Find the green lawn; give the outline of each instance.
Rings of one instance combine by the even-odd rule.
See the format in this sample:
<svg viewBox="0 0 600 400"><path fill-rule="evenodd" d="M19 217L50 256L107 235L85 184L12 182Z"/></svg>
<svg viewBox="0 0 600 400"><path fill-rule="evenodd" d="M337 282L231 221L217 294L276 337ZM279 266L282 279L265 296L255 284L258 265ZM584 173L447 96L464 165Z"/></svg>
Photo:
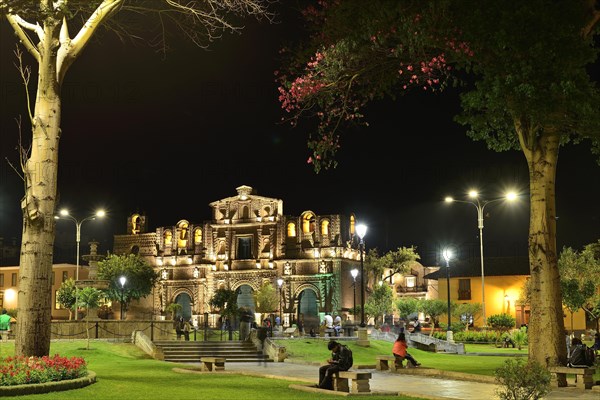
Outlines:
<svg viewBox="0 0 600 400"><path fill-rule="evenodd" d="M52 342L50 353L65 356L82 356L88 363L88 368L97 373L97 383L81 389L38 395L22 396L18 399L89 400L93 399L112 400L140 400L189 399L218 400L239 398L250 399L266 399L307 400L316 398L314 393L303 392L287 388L293 381L226 374L186 374L174 372L172 368L186 366L152 359L132 344L92 341L90 350L85 350L85 340L64 342ZM0 358L14 354L14 343L0 343ZM389 396L381 397L377 396L378 400L408 400L417 398ZM339 398L334 395L319 394L317 398Z"/></svg>

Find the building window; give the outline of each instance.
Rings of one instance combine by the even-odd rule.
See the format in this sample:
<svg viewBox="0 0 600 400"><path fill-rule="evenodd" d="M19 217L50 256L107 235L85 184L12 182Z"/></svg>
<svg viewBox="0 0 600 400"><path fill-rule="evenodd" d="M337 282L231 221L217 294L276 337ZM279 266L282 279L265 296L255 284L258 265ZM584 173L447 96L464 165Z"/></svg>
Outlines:
<svg viewBox="0 0 600 400"><path fill-rule="evenodd" d="M353 235L355 234L355 219L354 215L351 215L350 218L350 234Z"/></svg>
<svg viewBox="0 0 600 400"><path fill-rule="evenodd" d="M471 300L471 290L470 279L459 279L459 285L458 300Z"/></svg>
<svg viewBox="0 0 600 400"><path fill-rule="evenodd" d="M4 274L0 274L0 287L4 287Z"/></svg>
<svg viewBox="0 0 600 400"><path fill-rule="evenodd" d="M57 310L62 309L62 307L58 300L58 291L55 291L54 293L55 305L55 309Z"/></svg>
<svg viewBox="0 0 600 400"><path fill-rule="evenodd" d="M293 223L289 223L287 226L287 236L290 237L296 237L296 225Z"/></svg>
<svg viewBox="0 0 600 400"><path fill-rule="evenodd" d="M170 246L172 242L172 233L170 230L166 230L164 234L164 242L166 246Z"/></svg>
<svg viewBox="0 0 600 400"><path fill-rule="evenodd" d="M250 237L239 237L237 241L237 259L249 259L253 258L252 255L252 238Z"/></svg>
<svg viewBox="0 0 600 400"><path fill-rule="evenodd" d="M408 288L414 288L416 285L416 277L414 276L406 276L405 279L405 286Z"/></svg>
<svg viewBox="0 0 600 400"><path fill-rule="evenodd" d="M321 234L324 235L329 235L329 221L327 220L325 220L321 222Z"/></svg>
<svg viewBox="0 0 600 400"><path fill-rule="evenodd" d="M12 273L11 280L11 286L16 287L17 285L17 273Z"/></svg>
<svg viewBox="0 0 600 400"><path fill-rule="evenodd" d="M194 230L194 244L201 244L202 242L202 230L199 228L198 228Z"/></svg>
<svg viewBox="0 0 600 400"><path fill-rule="evenodd" d="M316 225L315 217L312 213L308 212L308 213L304 214L302 218L302 232L305 233L311 233L315 231L315 223Z"/></svg>
<svg viewBox="0 0 600 400"><path fill-rule="evenodd" d="M3 309L4 307L4 291L0 291L0 309Z"/></svg>
<svg viewBox="0 0 600 400"><path fill-rule="evenodd" d="M68 271L63 271L62 274L62 282L63 282L67 281L69 277L68 276Z"/></svg>

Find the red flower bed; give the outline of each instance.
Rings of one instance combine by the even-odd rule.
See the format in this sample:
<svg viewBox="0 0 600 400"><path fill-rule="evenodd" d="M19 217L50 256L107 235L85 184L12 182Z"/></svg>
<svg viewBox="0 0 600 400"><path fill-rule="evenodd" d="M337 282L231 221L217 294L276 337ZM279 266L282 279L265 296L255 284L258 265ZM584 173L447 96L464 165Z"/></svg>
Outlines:
<svg viewBox="0 0 600 400"><path fill-rule="evenodd" d="M87 375L87 365L85 359L78 357L60 357L58 354L51 357L46 356L42 357L8 357L0 360L0 386L8 386L39 383L68 380L82 377Z"/></svg>

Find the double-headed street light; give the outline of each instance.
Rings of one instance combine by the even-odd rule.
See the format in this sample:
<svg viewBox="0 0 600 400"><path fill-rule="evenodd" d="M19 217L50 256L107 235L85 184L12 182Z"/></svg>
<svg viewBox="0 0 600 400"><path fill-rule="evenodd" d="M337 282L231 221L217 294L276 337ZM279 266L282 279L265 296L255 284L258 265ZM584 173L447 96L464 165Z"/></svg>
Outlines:
<svg viewBox="0 0 600 400"><path fill-rule="evenodd" d="M512 192L508 192L504 197L497 198L490 200L480 200L478 192L472 189L468 194L472 200L457 200L449 196L445 198L445 203L458 202L470 204L476 207L478 218L478 224L480 244L481 283L482 299L482 311L483 325L487 326L485 300L485 282L484 263L483 240L483 221L484 215L483 213L484 209L488 204L502 200L514 201L517 197L516 193Z"/></svg>
<svg viewBox="0 0 600 400"><path fill-rule="evenodd" d="M364 250L365 246L364 241L364 237L366 234L367 226L363 224L358 224L355 228L358 236L360 240L360 264L361 286L361 322L360 326L364 328L366 326L365 322L364 311L364 293L365 289L364 284Z"/></svg>
<svg viewBox="0 0 600 400"><path fill-rule="evenodd" d="M119 277L119 279L121 286L121 295L120 314L120 319L123 320L124 306L124 285L126 284L127 278L124 276Z"/></svg>
<svg viewBox="0 0 600 400"><path fill-rule="evenodd" d="M447 313L448 317L447 336L446 340L449 342L453 342L453 333L451 329L451 308L450 293L450 289L449 262L453 255L451 249L447 248L443 250L442 255L446 262L446 267L447 289Z"/></svg>
<svg viewBox="0 0 600 400"><path fill-rule="evenodd" d="M356 309L356 276L357 278L359 272L357 268L355 268L351 270L351 275L353 279L353 309L354 321L356 317L356 315L355 317Z"/></svg>
<svg viewBox="0 0 600 400"><path fill-rule="evenodd" d="M70 215L68 209L61 209L58 216L53 217L58 220L62 219L66 219L70 220L74 222L76 227L76 274L75 281L79 280L80 253L81 225L82 227L83 222L90 220L94 220L97 218L102 218L106 215L105 211L101 209L96 211L96 213L81 220L78 220L74 217ZM75 304L76 307L75 312L75 320L79 319L78 318L77 313L77 296L78 292L76 285Z"/></svg>

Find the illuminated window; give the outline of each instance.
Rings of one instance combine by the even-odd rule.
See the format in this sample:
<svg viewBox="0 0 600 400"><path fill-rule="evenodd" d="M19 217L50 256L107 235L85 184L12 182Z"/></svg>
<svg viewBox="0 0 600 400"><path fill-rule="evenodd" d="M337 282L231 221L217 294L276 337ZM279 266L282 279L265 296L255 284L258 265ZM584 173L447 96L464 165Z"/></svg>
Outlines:
<svg viewBox="0 0 600 400"><path fill-rule="evenodd" d="M354 215L351 215L350 218L350 234L353 235L355 234L355 219Z"/></svg>
<svg viewBox="0 0 600 400"><path fill-rule="evenodd" d="M4 274L0 274L0 287L4 287Z"/></svg>
<svg viewBox="0 0 600 400"><path fill-rule="evenodd" d="M325 220L321 222L321 234L324 235L329 235L329 221L327 220Z"/></svg>
<svg viewBox="0 0 600 400"><path fill-rule="evenodd" d="M302 220L302 232L305 233L310 233L314 232L315 228L315 215L309 212L303 215Z"/></svg>
<svg viewBox="0 0 600 400"><path fill-rule="evenodd" d="M11 278L11 286L16 287L17 285L17 273L12 273Z"/></svg>
<svg viewBox="0 0 600 400"><path fill-rule="evenodd" d="M471 290L470 279L459 279L459 284L458 299L461 300L471 300Z"/></svg>
<svg viewBox="0 0 600 400"><path fill-rule="evenodd" d="M296 237L296 226L294 223L290 222L287 226L287 236L290 237Z"/></svg>
<svg viewBox="0 0 600 400"><path fill-rule="evenodd" d="M202 242L202 230L199 228L198 228L194 230L194 244L201 244Z"/></svg>
<svg viewBox="0 0 600 400"><path fill-rule="evenodd" d="M172 233L170 230L166 230L164 234L164 241L165 245L171 245L172 243Z"/></svg>
<svg viewBox="0 0 600 400"><path fill-rule="evenodd" d="M405 286L408 288L414 288L416 285L416 277L414 276L409 276L405 277Z"/></svg>
<svg viewBox="0 0 600 400"><path fill-rule="evenodd" d="M141 230L141 219L139 215L138 214L134 214L131 219L132 228L131 233L135 235L135 234L139 234Z"/></svg>
<svg viewBox="0 0 600 400"><path fill-rule="evenodd" d="M58 300L58 290L54 292L55 305L55 309L57 310L62 309L62 307Z"/></svg>
<svg viewBox="0 0 600 400"><path fill-rule="evenodd" d="M62 274L62 282L64 282L68 280L68 271L63 271Z"/></svg>

